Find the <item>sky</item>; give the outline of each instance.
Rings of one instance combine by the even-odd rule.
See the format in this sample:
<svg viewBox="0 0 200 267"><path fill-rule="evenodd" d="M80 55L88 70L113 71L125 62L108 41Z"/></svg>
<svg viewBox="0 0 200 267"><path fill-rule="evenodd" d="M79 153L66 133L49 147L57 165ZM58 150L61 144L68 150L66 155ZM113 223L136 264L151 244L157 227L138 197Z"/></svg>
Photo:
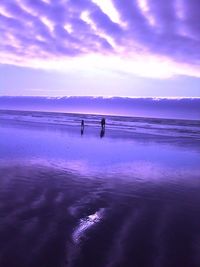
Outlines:
<svg viewBox="0 0 200 267"><path fill-rule="evenodd" d="M200 97L200 18L199 14L200 0L80 0L0 0L0 96L110 96L141 97Z"/></svg>

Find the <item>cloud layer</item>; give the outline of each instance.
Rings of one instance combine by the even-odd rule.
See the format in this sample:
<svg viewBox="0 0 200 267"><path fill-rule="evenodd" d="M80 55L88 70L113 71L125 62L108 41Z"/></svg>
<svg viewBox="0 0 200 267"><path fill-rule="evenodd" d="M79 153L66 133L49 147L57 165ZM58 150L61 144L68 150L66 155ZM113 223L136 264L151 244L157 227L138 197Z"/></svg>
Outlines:
<svg viewBox="0 0 200 267"><path fill-rule="evenodd" d="M27 60L39 60L71 58L92 54L117 56L134 59L145 56L153 56L166 61L172 61L178 63L183 63L198 71L198 67L200 60L200 21L199 14L200 4L199 0L171 0L167 1L153 0L127 0L123 1L119 0L42 0L1 0L0 3L0 59L2 63L21 63L25 65Z"/></svg>
<svg viewBox="0 0 200 267"><path fill-rule="evenodd" d="M200 98L131 98L113 97L109 98L97 97L7 97L0 97L0 103L1 109L8 110L33 110L65 112L76 113L108 114L119 115L125 115L137 117L169 118L189 119L198 120L200 119Z"/></svg>

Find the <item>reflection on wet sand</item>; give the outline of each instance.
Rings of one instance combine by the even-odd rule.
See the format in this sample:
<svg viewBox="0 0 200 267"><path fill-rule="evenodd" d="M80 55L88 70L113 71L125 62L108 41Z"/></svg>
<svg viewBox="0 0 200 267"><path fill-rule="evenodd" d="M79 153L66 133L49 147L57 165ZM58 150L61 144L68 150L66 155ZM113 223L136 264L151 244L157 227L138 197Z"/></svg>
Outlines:
<svg viewBox="0 0 200 267"><path fill-rule="evenodd" d="M18 166L0 167L0 174L4 179L0 179L0 213L1 217L0 232L0 265L5 267L46 266L52 267L59 266L117 266L181 266L199 266L200 262L196 256L199 252L199 229L200 222L199 209L200 197L199 193L200 187L200 182L196 181L194 186L192 176L186 185L178 180L169 182L155 180L151 183L137 180L134 176L132 180L116 179L116 173L114 177L94 178L90 179L59 169L39 166L22 167Z"/></svg>
<svg viewBox="0 0 200 267"><path fill-rule="evenodd" d="M99 210L95 212L95 213L85 217L86 218L81 218L80 221L72 234L72 238L74 242L74 243L79 244L82 238L83 240L85 233L86 235L87 230L88 230L97 223L100 222L103 216L103 210L104 210L103 208Z"/></svg>
<svg viewBox="0 0 200 267"><path fill-rule="evenodd" d="M101 138L104 137L105 133L105 128L103 128L102 130L101 128L100 135Z"/></svg>

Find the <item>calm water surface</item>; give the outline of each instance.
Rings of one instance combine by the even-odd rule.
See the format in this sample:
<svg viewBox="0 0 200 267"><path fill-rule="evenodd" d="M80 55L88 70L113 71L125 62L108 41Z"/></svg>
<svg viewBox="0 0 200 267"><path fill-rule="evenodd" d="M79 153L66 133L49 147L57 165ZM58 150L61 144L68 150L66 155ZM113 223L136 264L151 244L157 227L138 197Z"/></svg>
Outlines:
<svg viewBox="0 0 200 267"><path fill-rule="evenodd" d="M98 125L86 127L82 136L79 125L71 125L67 127L20 123L2 120L0 130L0 266L5 267L58 267L62 266L113 267L153 266L157 267L185 267L200 266L200 146L198 125L191 126L187 124L188 138L185 134L181 137L176 131L171 135L156 134L151 132L138 134L137 130L125 131L124 127L107 127L103 138ZM176 129L176 123L172 126Z"/></svg>

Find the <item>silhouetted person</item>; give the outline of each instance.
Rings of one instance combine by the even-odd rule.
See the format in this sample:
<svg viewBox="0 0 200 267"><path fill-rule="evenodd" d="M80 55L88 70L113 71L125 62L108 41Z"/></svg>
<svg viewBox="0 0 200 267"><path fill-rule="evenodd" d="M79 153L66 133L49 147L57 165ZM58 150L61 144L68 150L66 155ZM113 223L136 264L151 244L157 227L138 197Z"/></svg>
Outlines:
<svg viewBox="0 0 200 267"><path fill-rule="evenodd" d="M81 120L81 127L84 128L84 120Z"/></svg>
<svg viewBox="0 0 200 267"><path fill-rule="evenodd" d="M101 126L102 130L105 129L105 118L102 118L101 122Z"/></svg>
<svg viewBox="0 0 200 267"><path fill-rule="evenodd" d="M82 120L81 123L81 135L83 135L84 131L84 120Z"/></svg>

